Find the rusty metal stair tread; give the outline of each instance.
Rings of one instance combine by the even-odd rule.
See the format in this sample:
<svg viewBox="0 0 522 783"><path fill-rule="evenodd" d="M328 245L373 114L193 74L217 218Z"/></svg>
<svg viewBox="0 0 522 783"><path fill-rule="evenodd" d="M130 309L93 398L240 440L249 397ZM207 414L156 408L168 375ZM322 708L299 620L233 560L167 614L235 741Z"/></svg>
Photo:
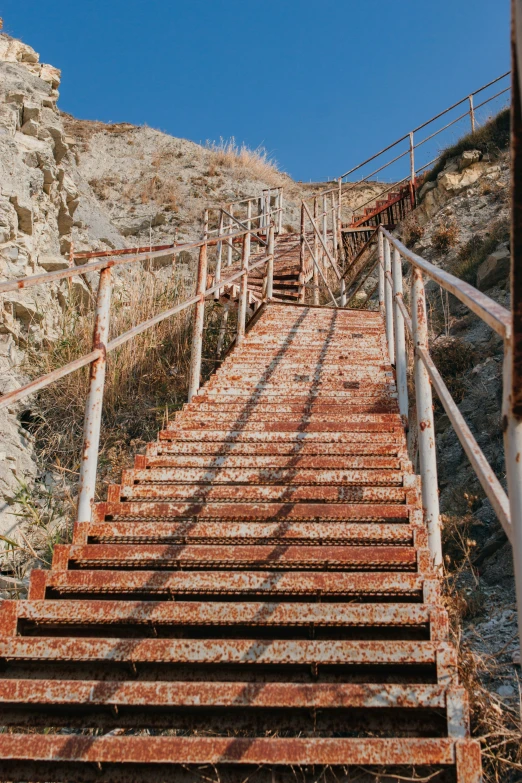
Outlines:
<svg viewBox="0 0 522 783"><path fill-rule="evenodd" d="M309 520L326 521L330 519L340 521L349 519L374 521L398 521L402 523L410 520L410 510L406 505L382 504L377 505L336 503L250 502L219 503L207 502L177 502L165 500L161 502L130 501L126 502L110 502L98 504L94 507L93 518L98 521L108 520L147 519L162 519L177 518L188 519L274 521L304 521Z"/></svg>
<svg viewBox="0 0 522 783"><path fill-rule="evenodd" d="M79 760L85 762L136 764L147 762L155 764L226 764L342 765L346 764L363 765L411 765L454 764L460 755L461 763L465 764L464 755L480 753L479 742L458 738L347 739L313 738L255 738L117 736L95 737L77 737L73 743L70 737L52 736L38 737L13 734L0 736L0 753L4 758L64 761ZM475 777L471 782L479 783L479 779Z"/></svg>
<svg viewBox="0 0 522 783"><path fill-rule="evenodd" d="M297 485L277 484L251 484L246 485L228 484L169 484L154 492L154 500L179 501L191 501L196 504L221 502L226 503L253 502L260 503L267 502L292 503L297 504L301 502L366 504L371 505L382 504L411 503L415 502L412 491L400 486L366 486L342 484L331 486L320 484ZM122 501L122 494L127 494L114 484L111 488L111 499ZM132 500L136 501L148 499L134 494ZM379 513L373 510L371 518L377 517ZM238 498L240 487L242 492ZM366 515L370 518L368 510Z"/></svg>
<svg viewBox="0 0 522 783"><path fill-rule="evenodd" d="M440 659L446 671L448 654L453 649L444 641L367 641L330 639L326 640L278 639L200 639L131 638L21 637L0 637L0 657L8 660L47 661L102 661L106 663L129 662L189 663L286 666L293 665L380 665L395 664L408 665L437 664ZM456 671L455 660L450 667Z"/></svg>
<svg viewBox="0 0 522 783"><path fill-rule="evenodd" d="M76 525L73 535L73 543L113 543L135 541L139 543L173 541L226 541L301 542L337 542L347 546L354 541L366 546L375 543L393 543L413 544L414 539L418 546L421 537L425 540L425 531L422 527L376 523L331 522L326 524L316 523L234 523L225 521L213 522L163 522L136 522L82 523Z"/></svg>
<svg viewBox="0 0 522 783"><path fill-rule="evenodd" d="M318 598L338 595L352 597L356 596L375 597L387 596L419 598L423 596L426 587L437 592L438 584L430 574L388 572L370 573L331 572L267 571L250 572L232 571L207 572L186 570L181 572L155 571L111 572L109 580L105 571L70 571L62 569L54 569L50 571L32 571L30 586L30 598L41 597L41 591L48 589L65 594L86 591L97 595L101 593L142 593L171 596L186 595L248 595L253 596L268 595L276 597L292 596L312 596Z"/></svg>
<svg viewBox="0 0 522 783"><path fill-rule="evenodd" d="M411 684L406 685L396 684L318 683L310 684L287 682L266 682L262 688L249 682L175 682L169 681L111 682L95 680L69 680L41 682L35 679L23 680L8 679L0 681L0 705L21 703L50 705L57 704L93 705L184 706L263 707L278 707L290 709L297 707L331 708L336 707L363 707L377 709L385 707L432 708L443 710L446 706L447 687L439 685Z"/></svg>
<svg viewBox="0 0 522 783"><path fill-rule="evenodd" d="M29 621L43 627L42 636L46 625L72 625L130 623L141 625L207 625L214 624L224 626L244 625L263 626L348 626L409 626L429 625L433 618L438 626L445 621L440 617L446 613L439 607L423 604L414 605L384 604L305 603L263 602L234 603L181 602L112 601L74 600L65 602L57 600L28 600L19 605L10 620L14 624L21 621ZM440 632L436 635L442 640Z"/></svg>

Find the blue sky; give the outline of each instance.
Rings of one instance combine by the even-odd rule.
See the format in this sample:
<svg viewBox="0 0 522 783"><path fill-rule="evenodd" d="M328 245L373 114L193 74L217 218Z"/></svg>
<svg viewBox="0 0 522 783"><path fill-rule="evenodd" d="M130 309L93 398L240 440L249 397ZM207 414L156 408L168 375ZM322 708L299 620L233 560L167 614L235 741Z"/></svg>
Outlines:
<svg viewBox="0 0 522 783"><path fill-rule="evenodd" d="M262 144L294 179L317 180L337 176L405 132L509 68L509 1L501 0L309 0L133 0L0 0L5 31L35 47L43 60L63 69L60 107L76 117L148 125L197 142L232 137L254 148Z"/></svg>

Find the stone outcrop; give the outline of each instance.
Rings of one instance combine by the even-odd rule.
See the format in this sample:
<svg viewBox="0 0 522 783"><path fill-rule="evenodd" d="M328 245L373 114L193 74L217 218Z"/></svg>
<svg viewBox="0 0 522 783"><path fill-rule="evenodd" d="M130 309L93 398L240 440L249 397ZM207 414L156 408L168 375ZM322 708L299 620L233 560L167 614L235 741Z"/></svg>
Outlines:
<svg viewBox="0 0 522 783"><path fill-rule="evenodd" d="M499 283L507 281L509 275L511 258L509 248L507 244L501 244L497 250L490 254L484 262L478 267L476 283L479 289L484 290L491 288Z"/></svg>
<svg viewBox="0 0 522 783"><path fill-rule="evenodd" d="M446 162L443 169L437 176L436 180L429 181L420 188L418 195L420 205L415 214L418 222L422 225L428 222L442 207L456 196L464 191L480 179L485 178L491 182L497 181L501 174L501 168L497 161L488 161L483 159L482 153L478 150L467 150L457 157L449 158Z"/></svg>

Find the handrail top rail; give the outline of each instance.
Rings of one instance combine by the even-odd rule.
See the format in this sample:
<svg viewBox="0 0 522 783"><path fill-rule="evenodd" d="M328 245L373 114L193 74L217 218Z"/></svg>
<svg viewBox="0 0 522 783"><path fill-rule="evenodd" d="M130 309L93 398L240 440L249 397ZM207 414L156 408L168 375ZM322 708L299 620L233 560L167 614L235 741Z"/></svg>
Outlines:
<svg viewBox="0 0 522 783"><path fill-rule="evenodd" d="M448 272L437 267L433 264L407 248L400 240L395 237L381 225L378 229L399 252L403 258L409 261L412 265L421 270L429 277L458 298L486 323L505 339L509 339L511 335L511 316L509 311L473 286Z"/></svg>
<svg viewBox="0 0 522 783"><path fill-rule="evenodd" d="M409 138L410 133L415 133L424 128L445 114L451 111L463 103L471 97L481 92L501 80L509 76L512 71L507 71L493 80L487 83L476 90L468 94L458 101L432 117L420 125L414 128L409 132L403 135L395 141L387 146L364 161L346 172L336 179L343 179L352 173L381 155L401 142ZM488 98L484 103L487 102Z"/></svg>
<svg viewBox="0 0 522 783"><path fill-rule="evenodd" d="M50 373L39 377L26 384L0 396L0 409L19 400L39 390L70 373L96 360L102 355L107 354L126 342L149 328L171 316L188 308L202 299L207 299L218 290L232 284L247 273L257 269L275 258L275 254L267 253L261 258L248 265L246 269L239 269L227 277L205 288L202 294L196 294L183 300L173 307L162 311L151 318L136 325L127 331L119 335L106 343L105 348L97 348L61 366ZM101 268L109 268L109 264Z"/></svg>
<svg viewBox="0 0 522 783"><path fill-rule="evenodd" d="M78 266L73 266L60 270L9 280L0 281L0 294L12 291L25 289L42 284L49 283L94 271L100 271L107 268L160 257L175 252L176 254L186 250L199 248L204 245L211 246L215 245L224 237L214 237L187 243L157 246L161 249L147 251L142 248L126 248L121 251L99 251L99 255L95 250L92 254L78 254L73 257L103 258L104 260L97 261ZM244 229L227 234L225 238L230 239L243 236L248 233L253 233L253 229ZM131 258L121 257L131 255Z"/></svg>
<svg viewBox="0 0 522 783"><path fill-rule="evenodd" d="M234 201L230 201L222 202L229 206L233 206L257 202L263 196L252 196ZM279 186L275 186L264 188L262 188L261 193L263 194L268 192L277 191L283 191L285 186L281 185ZM222 209L222 203L218 204L210 204L205 208L209 210L218 210Z"/></svg>

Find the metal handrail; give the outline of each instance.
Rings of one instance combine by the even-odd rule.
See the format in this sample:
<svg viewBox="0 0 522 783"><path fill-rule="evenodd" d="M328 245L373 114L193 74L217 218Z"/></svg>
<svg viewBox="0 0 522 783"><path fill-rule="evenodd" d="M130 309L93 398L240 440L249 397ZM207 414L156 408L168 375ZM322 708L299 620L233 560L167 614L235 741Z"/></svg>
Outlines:
<svg viewBox="0 0 522 783"><path fill-rule="evenodd" d="M386 193L390 189L401 183L409 180L412 184L412 199L415 199L416 175L436 162L437 158L420 167L415 167L415 150L467 116L470 118L471 131L475 132L476 122L476 111L501 95L510 91L510 87L504 89L487 98L475 107L472 99L484 90L509 76L509 71L487 83L463 98L432 117L360 163L335 179L335 185L308 196L305 200L311 202L318 196L334 198L334 194L338 194L339 216L341 216L343 197L348 193L403 158L409 156L410 162L410 170L409 175L398 182L393 183L378 196L370 199L358 208L362 208ZM409 148L394 157L367 175L353 182L342 183L347 177L408 139L409 139ZM414 135L462 104L468 101L469 106L467 111L449 123L415 143Z"/></svg>
<svg viewBox="0 0 522 783"><path fill-rule="evenodd" d="M405 134L392 143L353 168L341 175L340 178L344 179L365 165L391 149L398 144L407 139L411 133L416 133L428 126L430 124L459 106L487 88L510 75L511 71L508 71L466 96L429 119L420 125L412 129L410 133ZM479 106L475 107L471 105L467 112L463 116L469 116L472 121L472 132L474 129L474 111L486 104L504 92L506 92L511 88L507 88L482 102ZM438 133L442 132L446 128L440 128Z"/></svg>
<svg viewBox="0 0 522 783"><path fill-rule="evenodd" d="M85 366L90 366L89 388L86 401L80 473L77 521L89 521L95 491L107 354L134 337L177 313L195 305L188 397L189 401L199 389L201 372L204 310L205 300L240 280L237 344L241 342L245 332L248 298L248 274L256 269L265 266L264 301L269 301L273 295L274 245L275 227L272 221L272 214L267 212L270 223L266 226L267 236L267 252L252 264L250 261L251 238L260 242L247 220L247 226L226 236L230 239L242 237L242 268L221 280L217 279L207 288L207 253L209 247L221 244L219 238L205 238L191 243L164 245L159 249L142 252L143 248L128 248L121 251L100 251L100 260L47 273L0 283L0 293L43 285L94 271L100 272L95 315L92 351L0 397L0 408L11 405ZM195 295L139 324L109 341L108 332L111 305L112 267L166 255L199 247L197 283ZM71 254L71 257L97 257L98 251L89 254Z"/></svg>
<svg viewBox="0 0 522 783"><path fill-rule="evenodd" d="M522 525L516 501L506 493L469 428L434 363L429 353L427 316L424 277L428 277L462 302L504 339L503 429L506 465L509 471L508 459L522 451L517 428L513 427L513 414L508 403L511 392L509 381L513 356L511 316L510 312L477 289L434 265L413 252L380 225L378 229L379 308L385 322L387 343L391 363L395 365L399 410L406 429L409 421L409 403L407 377L408 367L406 348L405 329L410 336L414 352L414 380L418 442L423 505L431 555L435 566L442 567L441 532L437 474L435 433L431 387L433 386L481 485L514 549L515 574L521 574L522 551L517 551L517 538L514 526ZM411 266L411 316L408 311L403 296L403 260ZM522 603L518 603L519 620L522 628Z"/></svg>

